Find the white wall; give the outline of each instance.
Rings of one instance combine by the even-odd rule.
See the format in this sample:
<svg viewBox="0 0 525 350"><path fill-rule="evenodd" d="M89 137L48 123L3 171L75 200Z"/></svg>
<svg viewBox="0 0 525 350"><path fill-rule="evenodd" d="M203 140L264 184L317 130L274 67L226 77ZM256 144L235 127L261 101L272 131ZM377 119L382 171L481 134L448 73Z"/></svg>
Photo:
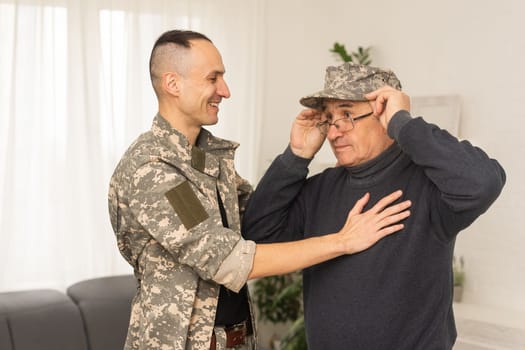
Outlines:
<svg viewBox="0 0 525 350"><path fill-rule="evenodd" d="M525 124L523 108L525 72L523 61L525 54L525 20L525 3L520 0L482 1L462 0L423 1L419 0L377 1L370 2L337 0L267 0L266 5L265 61L263 117L260 153L261 159L260 176L271 159L287 146L290 124L301 107L298 102L299 98L322 88L326 66L340 64L328 50L336 40L353 50L358 46L372 46L373 65L391 67L401 80L405 91L411 95L459 94L462 100L460 135L485 149L489 154L500 161L507 173L507 183L503 193L491 209L458 237L456 252L465 258L467 278L464 302L495 308L505 314L511 311L518 315L518 319L525 320L525 238L522 219L525 208L522 200L525 196L525 167L522 160L525 149ZM323 153L328 162L331 155Z"/></svg>

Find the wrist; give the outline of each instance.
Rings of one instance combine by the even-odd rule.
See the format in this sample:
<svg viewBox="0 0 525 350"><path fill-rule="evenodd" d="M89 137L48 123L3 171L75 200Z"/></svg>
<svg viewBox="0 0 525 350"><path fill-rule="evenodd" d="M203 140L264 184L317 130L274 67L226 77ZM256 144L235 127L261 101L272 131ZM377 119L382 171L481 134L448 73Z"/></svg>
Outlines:
<svg viewBox="0 0 525 350"><path fill-rule="evenodd" d="M345 241L341 233L333 233L325 235L319 237L320 241L320 245L324 246L328 255L329 255L333 258L346 254L347 249L346 248Z"/></svg>
<svg viewBox="0 0 525 350"><path fill-rule="evenodd" d="M285 151L282 156L287 163L292 164L299 166L303 166L308 167L314 156L310 157L304 156L297 153L301 153L296 149L294 148L290 145L289 144L287 148Z"/></svg>
<svg viewBox="0 0 525 350"><path fill-rule="evenodd" d="M388 135L396 141L402 129L412 118L409 112L405 110L400 110L395 113L391 118L388 124L387 131Z"/></svg>
<svg viewBox="0 0 525 350"><path fill-rule="evenodd" d="M295 156L302 159L307 160L312 160L315 154L315 153L312 152L307 150L301 149L299 149L290 145L290 150L293 154Z"/></svg>

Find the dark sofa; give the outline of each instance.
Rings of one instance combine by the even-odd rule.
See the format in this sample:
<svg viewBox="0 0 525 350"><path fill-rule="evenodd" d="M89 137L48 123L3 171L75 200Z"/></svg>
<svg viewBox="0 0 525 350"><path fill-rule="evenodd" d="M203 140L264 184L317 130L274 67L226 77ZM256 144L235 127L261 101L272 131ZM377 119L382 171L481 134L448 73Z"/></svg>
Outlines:
<svg viewBox="0 0 525 350"><path fill-rule="evenodd" d="M91 279L76 283L68 288L65 293L56 290L48 289L8 292L0 293L0 350L118 350L123 348L129 320L131 301L136 291L136 283L133 275L123 275Z"/></svg>

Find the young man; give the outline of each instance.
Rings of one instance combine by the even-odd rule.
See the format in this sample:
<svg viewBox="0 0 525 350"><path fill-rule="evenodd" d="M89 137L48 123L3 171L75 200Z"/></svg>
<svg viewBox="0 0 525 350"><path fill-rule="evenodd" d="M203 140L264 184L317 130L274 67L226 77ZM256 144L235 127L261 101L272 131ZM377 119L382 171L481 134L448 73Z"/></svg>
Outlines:
<svg viewBox="0 0 525 350"><path fill-rule="evenodd" d="M346 224L326 235L291 243L259 245L240 237L240 218L251 190L249 184L238 176L234 168L234 152L237 144L214 137L202 127L217 123L221 100L231 95L224 79L225 70L219 52L209 39L200 33L174 30L164 33L156 42L151 53L150 72L153 87L158 99L159 109L150 131L143 134L131 145L115 169L109 188L109 211L120 251L133 268L139 286L132 305L132 312L125 349L250 349L254 347L253 321L246 285L247 279L289 272L343 255L358 252L368 248L381 238L402 229L403 225L397 223L409 215L408 200L391 206L401 195L400 191L394 191L365 213L360 213L369 198L366 194L355 205Z"/></svg>
<svg viewBox="0 0 525 350"><path fill-rule="evenodd" d="M410 115L409 97L400 91L401 86L393 72L377 68L346 63L340 66L327 68L324 90L301 99L301 104L312 109L299 113L292 128L290 144L283 154L277 157L260 182L249 203L244 216L244 237L259 242L289 241L319 236L323 232L331 232L345 222L347 211L362 194L369 191L372 199L380 197L399 187L413 203L412 212L401 232L384 239L360 254L343 256L305 269L303 275L305 319L309 350L357 349L438 350L452 349L456 336L452 305L452 261L455 236L485 211L498 196L505 182L505 172L499 164L467 141L459 141L444 130ZM327 138L337 160L337 166L307 179L308 164Z"/></svg>

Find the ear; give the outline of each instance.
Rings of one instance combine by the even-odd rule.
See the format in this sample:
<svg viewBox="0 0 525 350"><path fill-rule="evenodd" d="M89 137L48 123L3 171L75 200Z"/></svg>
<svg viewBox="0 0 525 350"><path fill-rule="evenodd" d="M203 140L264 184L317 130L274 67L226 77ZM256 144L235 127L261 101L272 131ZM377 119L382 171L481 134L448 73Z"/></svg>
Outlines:
<svg viewBox="0 0 525 350"><path fill-rule="evenodd" d="M182 83L180 75L174 72L168 72L163 75L162 82L162 86L165 92L170 95L177 96L180 94L181 85Z"/></svg>

